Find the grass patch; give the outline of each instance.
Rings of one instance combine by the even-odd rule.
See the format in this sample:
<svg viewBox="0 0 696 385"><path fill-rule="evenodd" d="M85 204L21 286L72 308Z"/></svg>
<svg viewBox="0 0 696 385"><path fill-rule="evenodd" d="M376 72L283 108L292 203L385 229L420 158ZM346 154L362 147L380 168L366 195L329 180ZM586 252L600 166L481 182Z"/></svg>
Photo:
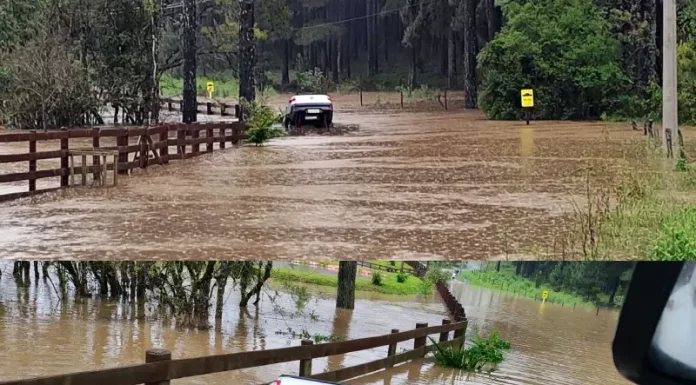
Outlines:
<svg viewBox="0 0 696 385"><path fill-rule="evenodd" d="M406 282L400 283L397 280L397 274L382 272L380 285L373 284L371 280L356 279L356 290L360 291L373 292L395 295L408 295L425 294L425 285L428 289L428 294L432 292L432 284L423 281L416 277L410 277ZM333 275L326 275L310 272L306 272L289 269L279 269L273 268L271 275L273 280L296 282L333 287L338 287L338 277Z"/></svg>
<svg viewBox="0 0 696 385"><path fill-rule="evenodd" d="M464 370L468 372L491 372L496 370L498 364L504 360L504 351L511 349L511 344L507 341L500 338L498 332L494 331L487 337L483 338L478 335L478 330L476 330L475 335L472 339L472 344L469 348L461 347L442 347L430 338L436 348L433 354L436 361L439 365Z"/></svg>
<svg viewBox="0 0 696 385"><path fill-rule="evenodd" d="M213 99L237 99L239 94L239 84L238 80L227 75L221 74L222 75L198 76L196 82L198 97L207 97L207 82L212 81L215 89L213 95ZM163 74L160 80L160 91L163 96L172 97L183 95L183 79L173 77L168 74ZM256 90L262 96L273 96L277 94L276 90L271 87L267 87L263 90Z"/></svg>
<svg viewBox="0 0 696 385"><path fill-rule="evenodd" d="M593 308L597 305L586 301L581 297L575 294L561 291L557 291L550 287L543 284L537 287L535 281L531 279L515 275L513 270L501 270L499 273L494 270L482 271L467 271L462 273L457 277L460 279L468 279L470 284L477 286L509 292L528 298L536 298L540 299L543 291L549 291L547 302L567 306L577 306L589 308Z"/></svg>

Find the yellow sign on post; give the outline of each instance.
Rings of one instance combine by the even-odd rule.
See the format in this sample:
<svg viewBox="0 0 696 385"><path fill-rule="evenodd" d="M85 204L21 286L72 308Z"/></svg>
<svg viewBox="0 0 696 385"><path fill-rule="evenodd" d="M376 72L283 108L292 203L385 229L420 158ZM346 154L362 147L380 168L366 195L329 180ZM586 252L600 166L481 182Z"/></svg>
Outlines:
<svg viewBox="0 0 696 385"><path fill-rule="evenodd" d="M543 291L542 294L542 299L545 300L548 298L548 291Z"/></svg>
<svg viewBox="0 0 696 385"><path fill-rule="evenodd" d="M207 91L210 99L211 97L212 99L212 95L214 92L214 83L212 82L207 82Z"/></svg>
<svg viewBox="0 0 696 385"><path fill-rule="evenodd" d="M534 94L532 89L525 89L521 90L521 103L523 108L529 108L534 107Z"/></svg>

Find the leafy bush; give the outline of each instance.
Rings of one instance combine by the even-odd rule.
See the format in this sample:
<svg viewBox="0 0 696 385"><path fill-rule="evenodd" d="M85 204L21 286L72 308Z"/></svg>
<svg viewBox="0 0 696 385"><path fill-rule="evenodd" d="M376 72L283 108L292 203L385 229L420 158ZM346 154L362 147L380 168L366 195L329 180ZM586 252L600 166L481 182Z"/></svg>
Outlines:
<svg viewBox="0 0 696 385"><path fill-rule="evenodd" d="M405 273L397 273L396 277L398 283L404 283L408 279L409 275Z"/></svg>
<svg viewBox="0 0 696 385"><path fill-rule="evenodd" d="M442 347L431 338L436 347L436 351L434 351L434 356L437 363L443 366L461 369L471 372L481 371L490 372L494 371L499 363L504 360L504 356L503 351L511 348L511 344L507 341L500 338L497 331L493 331L487 338L481 338L477 333L472 339L473 345L468 348L463 348Z"/></svg>
<svg viewBox="0 0 696 385"><path fill-rule="evenodd" d="M426 278L428 281L435 285L438 284L448 284L452 276L448 272L436 267L431 267L428 271Z"/></svg>
<svg viewBox="0 0 696 385"><path fill-rule="evenodd" d="M323 74L321 70L315 69L311 71L298 72L297 77L297 85L299 89L299 92L321 93L323 94L328 92L331 87L331 83L328 77Z"/></svg>
<svg viewBox="0 0 696 385"><path fill-rule="evenodd" d="M272 127L282 121L282 116L276 112L270 107L258 101L250 102L242 101L242 108L247 116L247 123L248 127L246 140L257 145L261 145L271 139L282 136L285 132L281 129Z"/></svg>
<svg viewBox="0 0 696 385"><path fill-rule="evenodd" d="M683 261L692 260L696 260L696 207L689 207L684 209L676 215L666 218L660 227L660 236L654 244L652 252L652 259L657 260L678 260Z"/></svg>
<svg viewBox="0 0 696 385"><path fill-rule="evenodd" d="M383 280L382 274L378 271L374 271L372 277L372 284L377 286L381 286L382 284L382 278Z"/></svg>
<svg viewBox="0 0 696 385"><path fill-rule="evenodd" d="M509 21L507 26L479 53L478 61L482 82L480 87L479 106L490 119L512 119L521 118L520 89L531 88L535 90L535 106L533 112L534 118L551 119L598 118L610 107L617 102L618 97L626 88L629 83L622 69L618 42L612 37L601 9L590 0L553 0L549 1L503 2L503 10Z"/></svg>

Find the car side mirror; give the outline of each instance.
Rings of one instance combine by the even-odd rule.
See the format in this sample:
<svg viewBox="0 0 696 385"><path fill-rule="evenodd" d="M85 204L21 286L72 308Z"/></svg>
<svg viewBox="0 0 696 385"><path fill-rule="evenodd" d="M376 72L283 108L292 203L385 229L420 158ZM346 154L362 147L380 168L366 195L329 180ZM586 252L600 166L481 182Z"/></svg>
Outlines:
<svg viewBox="0 0 696 385"><path fill-rule="evenodd" d="M696 262L637 262L621 311L613 345L613 356L616 367L623 376L639 385L696 385Z"/></svg>

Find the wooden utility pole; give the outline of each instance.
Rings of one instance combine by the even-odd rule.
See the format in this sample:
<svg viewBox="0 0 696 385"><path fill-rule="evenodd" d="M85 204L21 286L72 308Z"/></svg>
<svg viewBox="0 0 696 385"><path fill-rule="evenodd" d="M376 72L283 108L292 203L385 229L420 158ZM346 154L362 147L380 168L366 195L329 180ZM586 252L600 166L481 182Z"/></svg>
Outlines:
<svg viewBox="0 0 696 385"><path fill-rule="evenodd" d="M183 75L184 79L183 86L183 106L182 111L184 123L192 123L197 121L197 87L196 83L197 61L196 36L198 27L197 18L197 11L196 0L183 0L183 24L182 41L183 63Z"/></svg>
<svg viewBox="0 0 696 385"><path fill-rule="evenodd" d="M667 153L671 153L673 143L677 141L679 128L678 123L677 79L677 33L676 0L663 0L663 54L662 58L663 62L663 104L662 113L663 145Z"/></svg>

